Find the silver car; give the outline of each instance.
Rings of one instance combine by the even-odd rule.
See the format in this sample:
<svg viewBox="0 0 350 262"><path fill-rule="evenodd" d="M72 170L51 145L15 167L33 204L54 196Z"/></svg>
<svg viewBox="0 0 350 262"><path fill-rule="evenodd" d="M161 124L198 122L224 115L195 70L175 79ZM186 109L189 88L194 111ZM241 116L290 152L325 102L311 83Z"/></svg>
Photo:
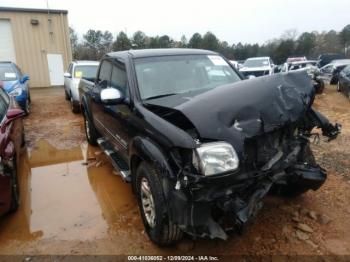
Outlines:
<svg viewBox="0 0 350 262"><path fill-rule="evenodd" d="M100 62L94 61L72 61L69 65L66 73L64 73L64 80L65 96L66 100L70 100L72 112L75 113L80 113L80 104L78 88L80 80L81 78L94 82L99 63Z"/></svg>

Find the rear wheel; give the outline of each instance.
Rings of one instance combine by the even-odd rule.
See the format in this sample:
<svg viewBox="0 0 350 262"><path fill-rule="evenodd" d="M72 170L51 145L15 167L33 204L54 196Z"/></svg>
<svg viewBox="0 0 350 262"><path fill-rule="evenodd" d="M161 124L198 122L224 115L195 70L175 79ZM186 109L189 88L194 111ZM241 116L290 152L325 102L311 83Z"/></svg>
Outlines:
<svg viewBox="0 0 350 262"><path fill-rule="evenodd" d="M98 133L94 126L89 117L88 117L86 112L84 112L84 124L86 137L89 144L93 145L97 145L97 140L99 137Z"/></svg>
<svg viewBox="0 0 350 262"><path fill-rule="evenodd" d="M183 234L179 227L172 222L169 216L167 205L164 195L161 181L155 169L143 161L136 171L136 189L139 207L145 229L150 239L155 243L162 246L171 245L181 240Z"/></svg>

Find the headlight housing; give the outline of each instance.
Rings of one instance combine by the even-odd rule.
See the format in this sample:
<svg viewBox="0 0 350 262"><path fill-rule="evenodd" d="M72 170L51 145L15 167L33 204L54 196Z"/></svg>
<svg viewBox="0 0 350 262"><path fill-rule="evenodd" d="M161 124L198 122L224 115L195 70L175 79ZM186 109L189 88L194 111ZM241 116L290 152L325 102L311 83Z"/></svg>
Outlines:
<svg viewBox="0 0 350 262"><path fill-rule="evenodd" d="M18 96L19 96L21 95L23 90L22 89L21 87L17 87L15 88L10 92L9 93L10 96L15 96L13 97Z"/></svg>
<svg viewBox="0 0 350 262"><path fill-rule="evenodd" d="M223 142L213 142L202 144L197 148L193 151L193 157L192 159L193 165L202 175L209 176L230 171L233 171L237 169L239 165L239 160L236 152L230 143Z"/></svg>

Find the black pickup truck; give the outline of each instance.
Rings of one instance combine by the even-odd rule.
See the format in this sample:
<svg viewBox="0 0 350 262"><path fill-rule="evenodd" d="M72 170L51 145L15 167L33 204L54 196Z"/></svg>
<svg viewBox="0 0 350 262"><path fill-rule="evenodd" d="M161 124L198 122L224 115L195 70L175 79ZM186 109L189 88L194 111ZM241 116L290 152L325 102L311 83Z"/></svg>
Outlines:
<svg viewBox="0 0 350 262"><path fill-rule="evenodd" d="M341 129L338 124L333 125L320 113L311 107L316 93L306 72L283 73L243 81L242 77L227 60L217 53L204 50L180 49L155 49L150 50L134 50L110 53L101 60L95 83L88 83L80 88L87 140L91 145L100 145L124 180L130 183L137 198L144 226L151 240L160 245L169 245L181 239L183 232L194 236L226 239L228 230L238 230L261 209L263 197L269 192L291 196L301 194L310 189L317 190L326 180L326 171L316 164L310 147L309 138L318 134L313 133L315 126L330 140L335 139Z"/></svg>

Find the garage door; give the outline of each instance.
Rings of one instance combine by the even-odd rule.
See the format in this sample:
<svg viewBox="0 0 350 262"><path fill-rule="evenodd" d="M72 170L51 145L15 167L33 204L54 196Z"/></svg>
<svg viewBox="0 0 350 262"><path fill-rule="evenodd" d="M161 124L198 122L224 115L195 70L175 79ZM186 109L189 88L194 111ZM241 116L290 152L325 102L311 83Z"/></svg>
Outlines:
<svg viewBox="0 0 350 262"><path fill-rule="evenodd" d="M15 49L14 47L12 33L10 20L4 20L0 19L0 61L9 61L16 62L15 53Z"/></svg>

